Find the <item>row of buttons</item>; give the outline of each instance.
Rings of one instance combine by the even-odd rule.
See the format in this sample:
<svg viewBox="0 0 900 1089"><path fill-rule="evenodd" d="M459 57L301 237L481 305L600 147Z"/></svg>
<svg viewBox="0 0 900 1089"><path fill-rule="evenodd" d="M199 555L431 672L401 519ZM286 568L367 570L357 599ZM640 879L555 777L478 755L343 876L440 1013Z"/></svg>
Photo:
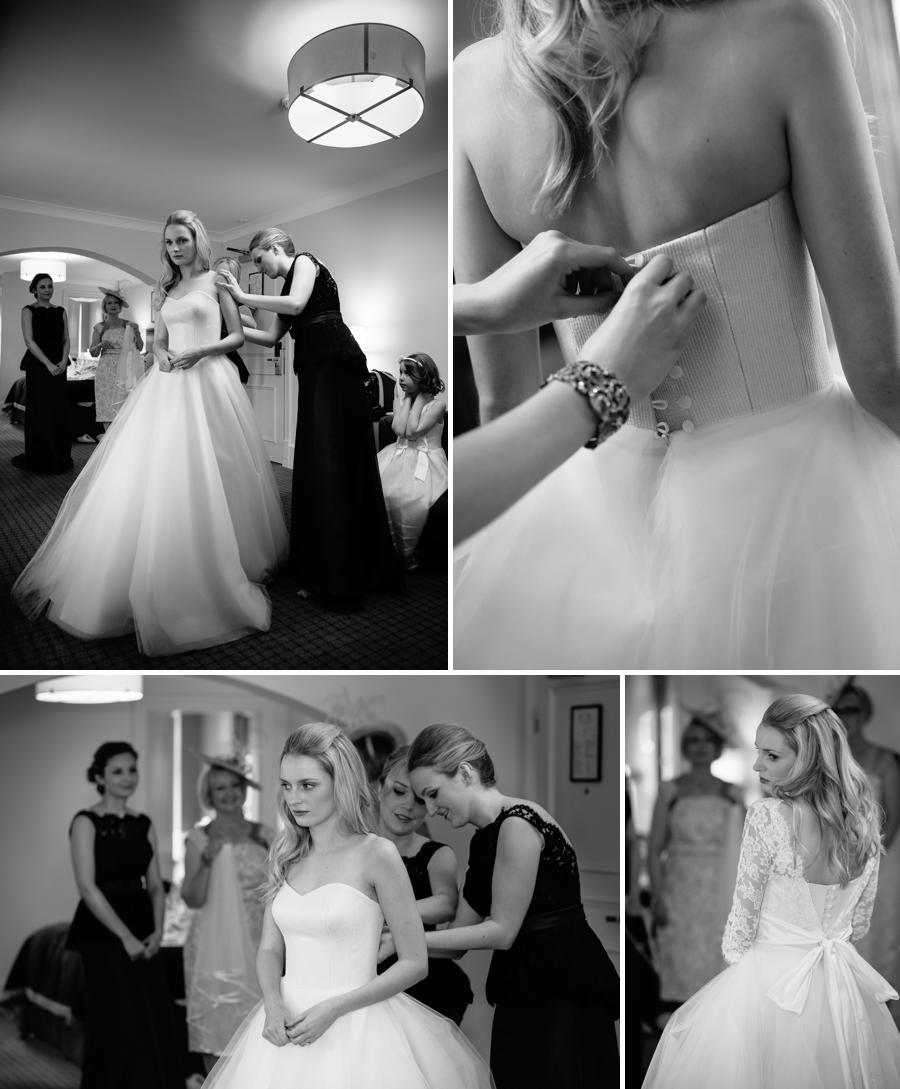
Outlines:
<svg viewBox="0 0 900 1089"><path fill-rule="evenodd" d="M658 423L655 430L658 437L667 439L671 431L671 425L664 421ZM673 404L683 410L689 409L693 403L690 396L685 395L677 399ZM665 399L659 398L651 400L651 407L656 411L663 411L669 407L669 402ZM669 377L676 381L684 377L684 368L680 365L676 364L669 373ZM681 430L687 433L693 432L695 428L694 421L685 418L681 426Z"/></svg>

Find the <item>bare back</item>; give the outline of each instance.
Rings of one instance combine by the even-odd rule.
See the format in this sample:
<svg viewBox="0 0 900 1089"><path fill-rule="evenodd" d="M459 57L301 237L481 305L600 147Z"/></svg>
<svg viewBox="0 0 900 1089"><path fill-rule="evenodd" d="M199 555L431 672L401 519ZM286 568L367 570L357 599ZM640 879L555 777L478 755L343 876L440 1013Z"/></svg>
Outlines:
<svg viewBox="0 0 900 1089"><path fill-rule="evenodd" d="M709 226L788 188L831 314L847 378L866 407L893 398L882 374L877 391L864 375L874 365L900 357L900 281L864 114L841 34L821 0L712 0L665 12L608 138L611 154L578 186L572 205L554 219L534 208L553 145L550 106L517 87L506 70L504 44L498 37L477 43L458 57L455 72L455 269L461 282L477 280L500 265L539 232L554 227L582 241L607 244L627 255ZM524 398L535 375L522 361L535 352L537 342L520 333L515 345L486 337L472 347L479 384L488 387L502 374L495 398L501 410Z"/></svg>

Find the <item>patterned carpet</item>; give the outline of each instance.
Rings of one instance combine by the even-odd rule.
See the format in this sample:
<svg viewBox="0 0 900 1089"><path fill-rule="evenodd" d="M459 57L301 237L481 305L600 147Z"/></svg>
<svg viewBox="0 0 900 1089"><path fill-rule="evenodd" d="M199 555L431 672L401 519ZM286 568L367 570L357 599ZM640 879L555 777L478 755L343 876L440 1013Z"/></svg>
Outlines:
<svg viewBox="0 0 900 1089"><path fill-rule="evenodd" d="M48 1045L34 1041L25 1041L19 1038L14 1023L6 1017L0 1017L0 1089L78 1089L81 1077L80 1068L64 1060L59 1053Z"/></svg>
<svg viewBox="0 0 900 1089"><path fill-rule="evenodd" d="M95 447L88 445L73 445L74 470L59 476L43 476L19 471L10 466L10 458L23 449L23 431L0 414L0 668L128 669L136 667L160 669L304 669L327 670L447 669L448 657L447 571L415 571L407 577L407 596L371 595L363 612L337 615L295 595L299 585L289 572L279 575L269 589L273 607L271 630L222 646L149 660L139 654L133 635L87 643L66 634L45 619L29 623L10 600L10 587L48 531L65 494ZM290 522L290 470L274 467L286 516Z"/></svg>

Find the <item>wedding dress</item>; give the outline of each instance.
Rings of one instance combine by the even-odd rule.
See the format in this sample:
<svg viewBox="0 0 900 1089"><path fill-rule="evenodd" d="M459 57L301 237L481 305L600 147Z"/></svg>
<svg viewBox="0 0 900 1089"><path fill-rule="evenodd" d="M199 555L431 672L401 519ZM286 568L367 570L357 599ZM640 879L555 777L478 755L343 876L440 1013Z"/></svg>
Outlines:
<svg viewBox="0 0 900 1089"><path fill-rule="evenodd" d="M270 626L270 600L261 585L287 556L287 533L277 487L252 408L233 365L223 355L206 356L189 369L163 372L155 365L134 389L65 499L50 532L13 587L13 596L26 614L35 619L49 604L48 617L64 630L85 640L121 635L134 629L142 653L153 656L221 644ZM219 341L221 316L217 299L198 288L177 299L167 296L161 310L173 355L200 344Z"/></svg>
<svg viewBox="0 0 900 1089"><path fill-rule="evenodd" d="M204 1084L204 1089L370 1089L488 1089L493 1083L485 1063L453 1023L407 995L402 993L339 1017L315 1042L302 1046L289 1043L279 1048L262 1038L265 1015L262 1005L247 1019ZM332 882L301 895L285 883L272 901L272 913L285 941L285 972L281 985L283 999L290 1013L297 1016L321 1001L358 988L376 977L376 956L384 920L379 904L353 886Z"/></svg>
<svg viewBox="0 0 900 1089"><path fill-rule="evenodd" d="M713 225L645 251L669 254L708 296L684 352L651 399L633 405L629 423L596 451L581 450L457 552L454 616L455 668L591 669L596 668L832 668L838 663L868 668L895 668L900 654L900 443L889 429L862 409L832 368L813 271L790 191L786 189ZM571 360L602 319L591 315L556 325L565 360Z"/></svg>
<svg viewBox="0 0 900 1089"><path fill-rule="evenodd" d="M884 1003L898 995L852 946L868 929L877 884L878 856L872 856L861 873L844 887L807 883L795 846L787 803L769 798L751 805L746 821L733 903L723 941L723 955L730 965L679 1008L668 1023L644 1081L644 1089L828 1089L889 1089L900 1085L900 1035Z"/></svg>

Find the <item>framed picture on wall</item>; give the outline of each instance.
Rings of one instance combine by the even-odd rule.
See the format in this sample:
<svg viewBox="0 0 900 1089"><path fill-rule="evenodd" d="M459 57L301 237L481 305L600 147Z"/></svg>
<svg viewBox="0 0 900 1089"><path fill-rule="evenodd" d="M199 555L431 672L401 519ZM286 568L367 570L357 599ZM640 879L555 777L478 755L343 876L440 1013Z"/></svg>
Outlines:
<svg viewBox="0 0 900 1089"><path fill-rule="evenodd" d="M264 285L264 273L260 270L254 270L249 273L248 278L248 293L260 295L265 294Z"/></svg>
<svg viewBox="0 0 900 1089"><path fill-rule="evenodd" d="M602 775L602 740L603 706L598 704L572 706L570 710L570 760L569 779L573 782L600 782Z"/></svg>

